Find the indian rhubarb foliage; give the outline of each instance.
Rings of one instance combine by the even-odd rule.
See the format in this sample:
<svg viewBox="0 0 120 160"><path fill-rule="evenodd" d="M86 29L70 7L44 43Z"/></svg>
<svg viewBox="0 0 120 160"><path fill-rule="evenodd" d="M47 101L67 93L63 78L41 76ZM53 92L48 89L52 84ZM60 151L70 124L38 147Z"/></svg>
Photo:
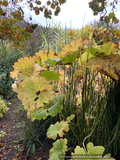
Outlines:
<svg viewBox="0 0 120 160"><path fill-rule="evenodd" d="M16 81L14 85L14 89L18 94L18 98L21 100L25 110L27 110L27 115L31 120L38 119L38 120L45 119L49 116L55 117L58 113L60 114L63 109L63 105L62 101L69 95L71 96L71 93L66 93L65 91L61 91L62 86L66 87L66 84L62 82L65 80L70 81L70 83L72 79L74 84L76 77L86 74L86 68L90 68L93 70L97 70L103 74L104 74L115 80L120 80L120 57L118 54L114 54L119 50L119 43L110 41L100 45L97 44L93 38L86 39L78 38L65 45L60 53L57 53L51 50L41 50L32 57L25 57L20 59L13 65L14 69L11 73L11 77L15 79ZM50 151L50 160L57 160L60 154L64 156L67 149L67 140L68 139L64 138L65 132L68 132L70 128L69 126L71 122L74 118L76 114L71 114L71 116L67 117L66 116L66 120L62 120L51 125L48 129L47 133L47 137L55 140L59 135L60 139L53 143L53 147ZM95 148L91 142L87 144L87 151L85 148L81 148L77 145L72 155L72 159L76 160L75 154L83 154L87 158L92 154L101 156L100 158L104 159L108 156L111 157L111 155L106 155L102 157L104 151L104 147L100 146L95 146ZM79 66L75 70L71 80L67 76L67 80L66 80L66 76L64 72L60 69L59 73L54 69L58 66L63 67L61 66L67 67L69 64L69 67L73 66L73 63L75 63ZM56 93L55 88L56 86L59 86ZM92 31L91 38L93 35L94 31ZM89 119L86 124L89 125ZM92 44L96 44L93 47Z"/></svg>
<svg viewBox="0 0 120 160"><path fill-rule="evenodd" d="M92 68L99 71L104 74L112 78L112 79L119 80L120 76L120 56L118 55L108 55L110 56L105 56L104 59L101 57L94 57L90 59L88 63L90 66Z"/></svg>
<svg viewBox="0 0 120 160"><path fill-rule="evenodd" d="M32 113L36 111L40 108L44 106L44 104L49 102L50 100L54 100L53 103L54 103L55 100L55 105L60 102L53 99L55 98L55 94L53 90L54 85L51 85L51 82L58 80L59 80L60 74L56 72L52 71L48 71L44 68L37 64L41 63L42 66L43 58L38 55L31 57L25 57L18 60L13 66L15 68L13 72L11 72L11 77L17 79L15 88L17 93L18 93L18 97L22 102L24 106L24 107L28 112L28 117L31 118L30 115ZM50 112L50 114L54 114L52 113L50 108L49 111L47 114ZM62 105L57 107L61 110ZM58 112L56 111L55 115L60 111L58 109ZM53 109L55 107L53 104ZM43 107L42 109L44 109Z"/></svg>
<svg viewBox="0 0 120 160"><path fill-rule="evenodd" d="M111 154L107 154L103 156L103 154L105 150L106 149L102 146L94 146L92 142L89 142L87 145L87 152L86 149L79 146L76 146L75 150L74 148L74 153L72 153L72 160L75 160L80 159L78 160L83 159L87 159L85 160L90 159L94 159L98 160L103 159L101 160L110 159L115 160L115 159L111 157Z"/></svg>
<svg viewBox="0 0 120 160"><path fill-rule="evenodd" d="M71 160L84 159L88 160L87 159L91 158L99 160L102 159L104 160L107 159L105 158L114 160L115 159L111 157L111 154L107 154L103 156L105 149L103 146L94 146L92 142L89 142L87 145L87 151L84 145L84 148L80 147L81 146L76 146L75 150L74 148L74 154L72 151L71 156ZM70 121L74 118L74 115L72 115L66 119L68 120L66 121L64 121L58 122L53 125L54 124L50 125L50 126L47 132L47 137L55 140L57 138L57 135L59 135L59 137L64 137L62 136L66 133L63 132L68 132L69 130L69 125ZM57 141L53 143L53 147L50 151L50 159L48 160L59 160L59 158L64 159L65 153L66 152L68 148L67 147L67 139L65 138L61 138L58 140L56 140Z"/></svg>

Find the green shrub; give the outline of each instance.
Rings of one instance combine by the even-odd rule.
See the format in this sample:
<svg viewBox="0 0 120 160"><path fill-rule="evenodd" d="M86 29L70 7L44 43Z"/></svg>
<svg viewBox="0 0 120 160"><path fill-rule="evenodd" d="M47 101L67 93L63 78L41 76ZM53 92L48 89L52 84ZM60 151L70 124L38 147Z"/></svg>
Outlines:
<svg viewBox="0 0 120 160"><path fill-rule="evenodd" d="M11 85L14 81L10 76L10 71L14 70L13 69L13 67L12 67L15 62L21 57L23 56L23 53L17 49L13 47L11 48L7 47L9 48L6 48L6 49L1 46L0 49L0 94L4 96L4 97L8 97L10 93L12 90Z"/></svg>

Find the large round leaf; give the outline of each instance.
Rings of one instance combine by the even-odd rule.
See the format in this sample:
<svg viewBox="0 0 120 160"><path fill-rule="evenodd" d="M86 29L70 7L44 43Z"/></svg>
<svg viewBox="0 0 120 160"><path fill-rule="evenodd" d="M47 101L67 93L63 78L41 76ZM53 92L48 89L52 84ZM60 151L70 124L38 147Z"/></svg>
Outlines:
<svg viewBox="0 0 120 160"><path fill-rule="evenodd" d="M99 57L93 57L89 59L88 64L90 67L101 72L101 73L106 75L110 77L115 80L118 80L120 77L120 56L118 55L111 54L111 55L103 57L105 58Z"/></svg>
<svg viewBox="0 0 120 160"><path fill-rule="evenodd" d="M57 141L53 143L53 147L51 148L49 154L50 152L50 156L49 160L61 160L59 159L64 160L64 158L61 159L60 156L64 156L66 151L67 151L67 139L59 139L61 140L57 140Z"/></svg>
<svg viewBox="0 0 120 160"><path fill-rule="evenodd" d="M34 65L37 59L37 57L35 56L31 57L26 57L18 59L18 62L15 62L13 66L14 68L20 71L24 71L26 69Z"/></svg>
<svg viewBox="0 0 120 160"><path fill-rule="evenodd" d="M38 108L44 105L44 103L48 103L50 101L48 100L53 100L55 96L52 90L53 86L49 84L49 83L44 77L40 77L32 76L32 77L25 79L21 84L21 89L19 90L18 97L22 102L22 105L23 103L25 109L30 112L34 112L36 109L37 108Z"/></svg>
<svg viewBox="0 0 120 160"><path fill-rule="evenodd" d="M57 134L61 137L63 137L64 133L64 131L68 132L69 131L69 127L68 122L64 121L60 121L62 122L58 122L54 124L50 125L49 129L48 127L47 136L49 138L51 138L55 140L57 138Z"/></svg>

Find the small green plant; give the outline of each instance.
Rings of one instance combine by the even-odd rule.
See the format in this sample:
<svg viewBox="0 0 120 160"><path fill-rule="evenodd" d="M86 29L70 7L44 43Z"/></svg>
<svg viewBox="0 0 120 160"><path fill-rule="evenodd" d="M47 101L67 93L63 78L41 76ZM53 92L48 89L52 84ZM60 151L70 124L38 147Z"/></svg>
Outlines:
<svg viewBox="0 0 120 160"><path fill-rule="evenodd" d="M14 98L10 101L15 102L17 101L17 97Z"/></svg>
<svg viewBox="0 0 120 160"><path fill-rule="evenodd" d="M19 152L22 152L24 150L22 146L18 145L14 148Z"/></svg>
<svg viewBox="0 0 120 160"><path fill-rule="evenodd" d="M20 117L18 116L25 118L26 121L27 118L26 111L21 103L19 105L14 112L14 114L15 112L18 117Z"/></svg>
<svg viewBox="0 0 120 160"><path fill-rule="evenodd" d="M5 114L8 109L8 108L4 100L0 97L0 118L4 117L3 116L3 114Z"/></svg>
<svg viewBox="0 0 120 160"><path fill-rule="evenodd" d="M42 144L40 140L39 141L40 130L41 126L40 128L40 121L36 120L33 122L31 122L31 121L27 119L26 126L27 124L27 128L28 129L24 128L24 132L23 143L25 145L25 149L26 155L31 155L29 156L34 157L35 155L35 150L36 146L38 147L42 146Z"/></svg>
<svg viewBox="0 0 120 160"><path fill-rule="evenodd" d="M25 121L23 121L16 124L17 129L18 128L23 128L25 125Z"/></svg>
<svg viewBox="0 0 120 160"><path fill-rule="evenodd" d="M22 104L20 104L14 112L17 113L21 113L25 112L25 110Z"/></svg>

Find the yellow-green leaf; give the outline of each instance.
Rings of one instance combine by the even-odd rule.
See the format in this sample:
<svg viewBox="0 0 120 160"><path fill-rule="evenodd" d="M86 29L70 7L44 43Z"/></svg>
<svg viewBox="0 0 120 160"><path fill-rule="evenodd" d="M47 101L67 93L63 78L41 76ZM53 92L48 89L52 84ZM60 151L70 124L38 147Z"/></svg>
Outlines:
<svg viewBox="0 0 120 160"><path fill-rule="evenodd" d="M65 54L72 52L78 51L80 47L81 49L83 46L87 46L88 42L87 38L86 40L81 39L83 38L79 38L75 40L72 40L70 43L70 44L65 45L65 47L63 47L62 51L60 53L59 57L64 57Z"/></svg>
<svg viewBox="0 0 120 160"><path fill-rule="evenodd" d="M73 119L75 116L75 114L71 114L69 117L67 117L66 121L69 123L72 119L73 121Z"/></svg>
<svg viewBox="0 0 120 160"><path fill-rule="evenodd" d="M39 77L33 76L31 77L26 79L21 83L21 87L18 94L18 98L22 101L22 105L23 104L25 109L30 112L34 112L37 109L44 105L44 103L48 103L50 101L48 100L53 100L55 96L53 91L52 90L53 86L49 84L49 82L43 77Z"/></svg>
<svg viewBox="0 0 120 160"><path fill-rule="evenodd" d="M115 53L118 49L119 48L119 44L115 42L107 42L109 43L104 43L100 49L100 53L104 53L104 55L107 55Z"/></svg>
<svg viewBox="0 0 120 160"><path fill-rule="evenodd" d="M53 147L50 149L49 153L50 157L49 160L61 160L59 159L64 160L64 158L61 158L59 157L62 156L64 157L65 153L67 150L67 139L61 139L57 140L57 141L53 143Z"/></svg>
<svg viewBox="0 0 120 160"><path fill-rule="evenodd" d="M31 57L26 57L18 59L18 62L15 62L13 66L14 68L20 71L24 71L26 69L34 65L37 59L37 57L35 56Z"/></svg>
<svg viewBox="0 0 120 160"><path fill-rule="evenodd" d="M52 81L56 81L60 79L59 76L60 78L60 74L56 72L52 71L45 70L45 71L41 73L41 77L42 75L45 79L46 77L46 80Z"/></svg>
<svg viewBox="0 0 120 160"><path fill-rule="evenodd" d="M61 137L63 137L64 133L64 131L68 132L69 131L69 127L68 122L64 121L60 121L62 122L58 122L54 124L50 125L50 127L48 129L47 133L47 137L55 140L57 138L57 134Z"/></svg>
<svg viewBox="0 0 120 160"><path fill-rule="evenodd" d="M90 59L89 59L88 63L90 67L101 72L101 73L106 75L110 77L115 80L118 80L120 77L120 56L116 54L117 55L112 54L108 56L103 57L105 58L99 57L93 57Z"/></svg>

